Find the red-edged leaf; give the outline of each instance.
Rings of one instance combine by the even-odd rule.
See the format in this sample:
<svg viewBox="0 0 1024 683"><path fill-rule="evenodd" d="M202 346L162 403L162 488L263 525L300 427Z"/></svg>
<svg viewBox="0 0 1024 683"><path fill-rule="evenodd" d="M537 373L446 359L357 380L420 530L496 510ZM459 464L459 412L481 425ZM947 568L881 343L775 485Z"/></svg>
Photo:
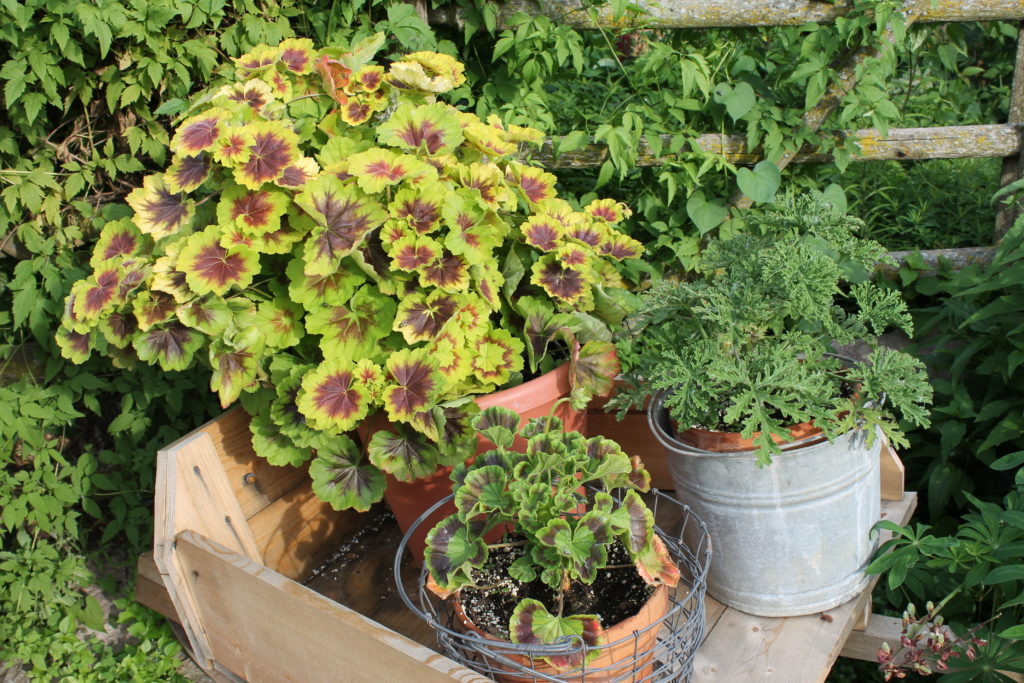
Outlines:
<svg viewBox="0 0 1024 683"><path fill-rule="evenodd" d="M150 234L157 240L186 230L190 227L193 216L193 202L186 200L183 194L171 192L165 183L164 175L150 175L144 179L142 188L136 188L126 197L126 201L135 212L134 223L143 233Z"/></svg>
<svg viewBox="0 0 1024 683"><path fill-rule="evenodd" d="M370 405L370 394L358 377L355 364L350 361L337 360L325 362L304 376L297 402L298 408L315 428L337 433L350 430L368 414Z"/></svg>
<svg viewBox="0 0 1024 683"><path fill-rule="evenodd" d="M343 89L348 85L351 70L340 61L322 54L315 62L315 68L321 77L324 89L334 100L343 105L347 103L348 98Z"/></svg>
<svg viewBox="0 0 1024 683"><path fill-rule="evenodd" d="M607 637L597 615L577 615L561 617L550 614L540 601L530 598L525 598L517 604L510 621L510 635L513 643L529 645L552 643L566 637L577 636L581 638L583 646L579 651L543 658L557 670L564 671L582 666L585 660L596 656L598 647L605 643Z"/></svg>
<svg viewBox="0 0 1024 683"><path fill-rule="evenodd" d="M190 236L182 248L177 261L177 268L184 272L190 289L198 294L214 293L223 294L233 287L243 289L249 285L259 268L259 255L255 252L242 246L228 249L220 245L221 233L217 226L211 226L202 232Z"/></svg>
<svg viewBox="0 0 1024 683"><path fill-rule="evenodd" d="M645 582L651 585L662 583L672 587L676 586L680 578L680 570L671 557L663 541L655 534L651 540L651 544L637 556L635 562L638 572Z"/></svg>

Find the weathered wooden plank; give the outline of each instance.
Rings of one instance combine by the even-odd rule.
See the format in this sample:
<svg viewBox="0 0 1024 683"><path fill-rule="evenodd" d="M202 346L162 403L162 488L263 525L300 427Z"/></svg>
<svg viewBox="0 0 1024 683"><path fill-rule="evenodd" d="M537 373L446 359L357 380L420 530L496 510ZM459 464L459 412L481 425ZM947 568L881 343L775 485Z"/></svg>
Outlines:
<svg viewBox="0 0 1024 683"><path fill-rule="evenodd" d="M139 556L137 563L137 572L135 588L135 599L140 603L173 621L178 621L174 605L164 584L155 561L153 552L147 552Z"/></svg>
<svg viewBox="0 0 1024 683"><path fill-rule="evenodd" d="M888 136L883 137L877 129L862 129L852 132L846 139L850 144L857 143L861 151L853 156L853 162L869 161L968 158L996 158L1014 156L1020 153L1022 146L1019 126L1007 124L989 124L983 125L890 129ZM539 151L533 153L532 158L551 168L574 168L600 166L608 157L607 147L602 144L591 144L555 157L553 139L547 139ZM693 142L705 152L722 156L732 164L753 165L764 158L760 151L748 149L744 135L702 134ZM659 165L671 161L674 155L655 156L646 142L642 140L637 148L637 166ZM824 162L832 159L831 155L812 149L804 149L793 157L793 163ZM664 150L671 142L672 135L661 135Z"/></svg>
<svg viewBox="0 0 1024 683"><path fill-rule="evenodd" d="M881 499L887 501L896 501L901 500L904 494L904 481L905 469L898 455L893 449L886 438L883 442L880 454Z"/></svg>
<svg viewBox="0 0 1024 683"><path fill-rule="evenodd" d="M888 642L894 646L899 642L901 635L902 623L900 618L879 615L875 614L871 616L867 626L863 631L855 631L851 633L840 652L840 656L867 661L877 661L876 655L883 642Z"/></svg>
<svg viewBox="0 0 1024 683"><path fill-rule="evenodd" d="M376 683L380 681L416 681L420 683L449 683L454 680L470 683L485 683L490 680L275 572L196 533L185 531L177 538L177 546L212 645L214 658L223 666L251 683L297 681Z"/></svg>
<svg viewBox="0 0 1024 683"><path fill-rule="evenodd" d="M1018 42L1012 86L1008 112L1008 124L1024 124L1024 21L1018 26ZM996 243L1002 239L1020 214L1023 208L1019 202L1012 205L1000 204L997 213L994 235ZM1024 169L1024 152L1004 161L1000 180L1001 188L1017 180ZM1024 130L1018 128L1018 135L1024 138Z"/></svg>
<svg viewBox="0 0 1024 683"><path fill-rule="evenodd" d="M974 264L985 265L991 262L994 256L996 247L970 247L947 249L911 251L893 251L888 254L898 262L896 268L887 264L879 266L879 271L889 276L895 275L899 265L905 263L907 258L915 253L920 255L926 267L921 274L928 275L937 273L941 262L946 260L952 269L958 270Z"/></svg>
<svg viewBox="0 0 1024 683"><path fill-rule="evenodd" d="M621 28L632 26L671 28L697 28L801 25L808 22L828 23L849 12L849 2L824 2L817 0L637 0L638 13L616 18L607 6L599 10L598 21L602 27ZM1024 5L1018 0L937 0L923 5L919 22L955 22L1009 20L1024 18ZM507 0L500 5L499 26L506 27L510 17L518 12L545 16L555 22L582 28L595 28L590 13L579 3L566 0L542 2L534 0ZM431 23L455 23L461 20L461 12L452 5L428 12Z"/></svg>
<svg viewBox="0 0 1024 683"><path fill-rule="evenodd" d="M754 681L807 682L824 680L870 598L872 588L878 579L877 575L858 597L825 613L785 618L755 617L731 608L726 609L697 652L693 680L697 682L708 681ZM908 492L901 501L882 501L882 517L903 524L908 522L916 505L916 493ZM888 531L880 535L882 543L888 536Z"/></svg>

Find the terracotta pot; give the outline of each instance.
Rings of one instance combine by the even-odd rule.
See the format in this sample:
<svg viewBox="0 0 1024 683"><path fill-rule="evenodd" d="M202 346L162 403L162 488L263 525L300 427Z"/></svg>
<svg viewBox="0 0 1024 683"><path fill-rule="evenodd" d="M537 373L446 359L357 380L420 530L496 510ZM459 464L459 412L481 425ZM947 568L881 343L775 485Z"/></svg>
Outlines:
<svg viewBox="0 0 1024 683"><path fill-rule="evenodd" d="M548 416L555 402L568 395L571 389L568 364L563 364L554 370L520 385L476 398L475 402L481 409L493 406L506 407L520 414L522 426L528 418ZM401 482L388 474L385 499L394 514L403 534L424 511L451 493L450 468L445 467L428 477L410 482ZM455 511L454 504L448 504L437 511L412 534L408 547L417 563L422 564L426 536L437 523ZM568 403L562 403L555 410L554 415L562 419L567 430L585 432L587 415L585 411L574 411ZM365 444L373 432L386 426L386 420L379 418L366 421L366 427L359 430ZM479 437L477 449L473 456L491 448L490 443ZM527 447L525 440L517 436L512 448L521 452ZM503 529L496 529L498 539Z"/></svg>
<svg viewBox="0 0 1024 683"><path fill-rule="evenodd" d="M739 432L722 432L697 428L691 428L680 432L677 430L676 439L701 450L716 452L733 452L755 450L754 440L761 434L756 431L751 439L744 439ZM773 442L781 445L789 442L814 439L806 444L817 443L825 438L821 429L816 427L812 421L792 425L786 428L790 434L790 439L784 439L775 435L771 435Z"/></svg>
<svg viewBox="0 0 1024 683"><path fill-rule="evenodd" d="M532 658L502 651L501 655L531 671L557 678L561 681L594 683L624 680L644 680L652 674L654 650L660 627L645 628L663 618L669 610L668 586L662 585L658 585L647 601L635 615L613 625L606 630L608 646L603 648L598 656L586 664L585 672L580 670L563 673L539 657ZM457 625L464 630L497 643L509 643L478 628L466 615L459 600L453 599ZM518 683L537 680L536 676L506 668L507 673L492 674L499 683ZM493 658L487 662L490 667L501 670L503 665Z"/></svg>

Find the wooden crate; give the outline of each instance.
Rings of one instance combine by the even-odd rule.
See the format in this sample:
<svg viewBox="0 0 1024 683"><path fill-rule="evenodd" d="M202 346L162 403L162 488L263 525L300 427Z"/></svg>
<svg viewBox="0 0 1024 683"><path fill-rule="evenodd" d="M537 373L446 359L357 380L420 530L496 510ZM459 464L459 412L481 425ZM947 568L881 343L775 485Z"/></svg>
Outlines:
<svg viewBox="0 0 1024 683"><path fill-rule="evenodd" d="M272 467L252 452L246 413L236 408L159 452L158 459L154 552L140 558L136 597L180 625L196 660L215 680L347 682L412 681L451 681L484 682L490 680L429 649L437 643L431 628L406 610L394 586L391 563L401 533L382 505L368 513L336 512L314 495L305 468ZM824 680L837 654L871 659L892 625L869 614L870 590L823 616L771 619L752 617L707 600L707 635L697 658L694 680ZM916 502L916 494L893 490L883 505L883 517L903 524L908 520ZM418 569L406 565L401 576L408 591L415 590ZM740 645L750 656L738 659L733 655ZM851 638L851 629L868 627ZM658 516L662 527L673 523Z"/></svg>

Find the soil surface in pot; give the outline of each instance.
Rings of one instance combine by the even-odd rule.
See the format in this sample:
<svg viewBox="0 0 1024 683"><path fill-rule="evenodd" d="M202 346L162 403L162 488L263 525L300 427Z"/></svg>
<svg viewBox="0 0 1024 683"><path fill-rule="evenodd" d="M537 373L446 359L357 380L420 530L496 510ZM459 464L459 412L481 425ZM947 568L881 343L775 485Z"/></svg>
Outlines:
<svg viewBox="0 0 1024 683"><path fill-rule="evenodd" d="M473 572L473 579L486 589L463 588L459 595L467 616L479 628L499 638L509 639L509 622L516 606L523 598L532 598L541 602L552 615L558 612L556 592L538 580L525 584L508 576L508 567L523 554L523 546L491 549L486 566ZM564 614L597 614L603 627L609 627L636 614L649 598L654 589L641 579L625 548L616 541L609 550L609 569L600 570L593 584L573 583L565 597ZM523 537L506 537L505 542L515 542Z"/></svg>

